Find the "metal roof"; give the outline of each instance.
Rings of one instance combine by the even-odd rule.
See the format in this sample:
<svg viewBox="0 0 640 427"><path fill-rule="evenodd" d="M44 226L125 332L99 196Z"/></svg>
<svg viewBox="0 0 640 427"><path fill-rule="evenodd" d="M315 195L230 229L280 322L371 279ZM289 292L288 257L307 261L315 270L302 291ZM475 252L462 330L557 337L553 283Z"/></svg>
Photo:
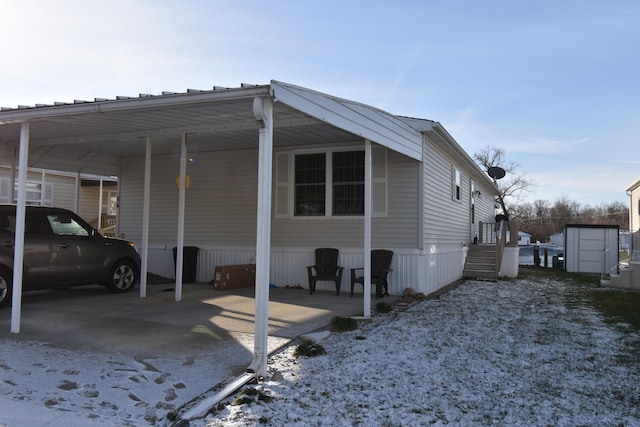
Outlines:
<svg viewBox="0 0 640 427"><path fill-rule="evenodd" d="M421 161L422 135L395 116L375 108L285 83L272 81L267 85L243 85L238 88L213 87L210 91L190 89L183 93L164 92L160 95L141 94L136 97L119 96L113 99L78 100L72 103L41 104L0 109L0 157L10 161L19 146L21 124L26 121L30 122L29 166L41 168L109 175L117 174L118 158L144 155L146 137L151 137L153 155L178 152L182 133L188 134L188 149L189 153L237 149L256 148L258 143L258 127L253 111L253 99L258 96L274 96L274 147L279 148L305 144L361 142L365 138Z"/></svg>

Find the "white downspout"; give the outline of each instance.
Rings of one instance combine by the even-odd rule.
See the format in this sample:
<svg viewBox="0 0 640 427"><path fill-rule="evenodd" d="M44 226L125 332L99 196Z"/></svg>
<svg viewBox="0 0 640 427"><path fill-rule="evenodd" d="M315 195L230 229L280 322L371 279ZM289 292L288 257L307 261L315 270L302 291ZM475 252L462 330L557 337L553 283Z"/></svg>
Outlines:
<svg viewBox="0 0 640 427"><path fill-rule="evenodd" d="M21 126L18 174L18 188L16 212L16 221L14 243L14 257L13 280L11 331L11 333L20 333L21 313L22 287L23 273L25 220L26 210L26 185L28 161L30 127L29 122L24 122Z"/></svg>
<svg viewBox="0 0 640 427"><path fill-rule="evenodd" d="M259 132L258 194L257 213L256 256L256 271L255 294L256 305L255 312L254 354L253 361L247 370L254 373L258 377L265 377L267 373L268 337L270 259L271 206L273 139L273 102L271 98L255 97L253 104L253 111L260 127Z"/></svg>
<svg viewBox="0 0 640 427"><path fill-rule="evenodd" d="M46 170L42 169L41 173L40 192L40 205L42 206L46 205L44 204L45 196L45 190L46 174Z"/></svg>
<svg viewBox="0 0 640 427"><path fill-rule="evenodd" d="M184 237L184 227L186 188L187 141L187 135L186 133L182 135L181 144L179 186L178 224L177 248L176 257L176 274L175 301L178 302L182 300L182 285L183 259Z"/></svg>
<svg viewBox="0 0 640 427"><path fill-rule="evenodd" d="M257 377L265 377L267 373L268 351L268 319L270 248L271 214L272 165L273 149L273 98L261 98L255 97L253 104L253 111L259 126L259 145L257 215L256 250L256 262L254 340L254 358L247 371L214 395L201 401L182 415L181 420L188 420L204 417L211 409L215 405L247 383Z"/></svg>
<svg viewBox="0 0 640 427"><path fill-rule="evenodd" d="M367 139L365 142L365 175L364 198L364 285L364 305L363 316L368 319L371 315L371 233L372 223L371 219L372 207L372 156L371 141Z"/></svg>
<svg viewBox="0 0 640 427"><path fill-rule="evenodd" d="M140 281L140 298L146 298L147 284L148 257L149 227L150 203L151 166L151 152L152 154L151 138L147 135L146 140L145 169L144 182L143 209L143 220L141 258Z"/></svg>
<svg viewBox="0 0 640 427"><path fill-rule="evenodd" d="M79 198L81 182L80 176L80 172L75 173L75 185L74 190L75 188L74 197L74 212L78 213L79 211Z"/></svg>
<svg viewBox="0 0 640 427"><path fill-rule="evenodd" d="M103 176L100 176L99 185L99 196L98 217L98 230L101 231L103 227L102 221L102 217L103 195Z"/></svg>

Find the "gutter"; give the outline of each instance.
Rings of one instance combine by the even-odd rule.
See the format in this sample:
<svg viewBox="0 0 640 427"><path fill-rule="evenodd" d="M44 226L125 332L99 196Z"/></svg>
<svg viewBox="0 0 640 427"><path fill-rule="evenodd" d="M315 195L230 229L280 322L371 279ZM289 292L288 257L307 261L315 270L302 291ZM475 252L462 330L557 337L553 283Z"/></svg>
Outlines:
<svg viewBox="0 0 640 427"><path fill-rule="evenodd" d="M138 109L153 108L182 105L247 98L248 99L258 96L271 95L270 85L250 87L217 89L205 91L190 91L183 93L156 95L141 95L137 97L124 97L113 100L103 99L97 99L93 101L76 101L69 103L30 107L5 110L0 110L0 125L25 122L30 120L47 119L72 115L100 113Z"/></svg>
<svg viewBox="0 0 640 427"><path fill-rule="evenodd" d="M255 378L255 374L247 372L248 373L243 374L223 388L223 389L214 395L208 398L203 400L187 411L175 422L172 425L177 427L182 426L188 426L188 421L195 419L204 418L213 407Z"/></svg>

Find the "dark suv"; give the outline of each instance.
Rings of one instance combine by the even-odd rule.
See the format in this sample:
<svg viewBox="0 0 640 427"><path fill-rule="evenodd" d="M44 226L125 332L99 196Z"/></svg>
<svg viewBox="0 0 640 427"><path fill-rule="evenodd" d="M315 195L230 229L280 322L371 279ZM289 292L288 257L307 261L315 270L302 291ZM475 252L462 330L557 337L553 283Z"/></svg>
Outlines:
<svg viewBox="0 0 640 427"><path fill-rule="evenodd" d="M131 291L138 280L140 269L140 257L133 243L124 240L104 237L80 217L71 211L58 208L26 206L23 281L23 290L27 291L95 284L103 284L110 292L119 293ZM16 221L16 205L0 205L0 307L4 305L11 299L12 291L14 236Z"/></svg>

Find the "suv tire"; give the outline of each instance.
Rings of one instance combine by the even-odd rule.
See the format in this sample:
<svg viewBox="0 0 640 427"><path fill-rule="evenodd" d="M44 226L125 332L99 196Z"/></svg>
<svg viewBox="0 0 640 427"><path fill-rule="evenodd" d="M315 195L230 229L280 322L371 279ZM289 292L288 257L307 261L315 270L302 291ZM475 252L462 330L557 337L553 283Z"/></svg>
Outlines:
<svg viewBox="0 0 640 427"><path fill-rule="evenodd" d="M13 275L11 270L4 268L0 268L0 308L6 305L10 302L12 295L12 281Z"/></svg>
<svg viewBox="0 0 640 427"><path fill-rule="evenodd" d="M132 262L127 260L119 260L112 266L111 273L106 284L106 289L113 293L123 293L131 291L137 282L137 271Z"/></svg>

